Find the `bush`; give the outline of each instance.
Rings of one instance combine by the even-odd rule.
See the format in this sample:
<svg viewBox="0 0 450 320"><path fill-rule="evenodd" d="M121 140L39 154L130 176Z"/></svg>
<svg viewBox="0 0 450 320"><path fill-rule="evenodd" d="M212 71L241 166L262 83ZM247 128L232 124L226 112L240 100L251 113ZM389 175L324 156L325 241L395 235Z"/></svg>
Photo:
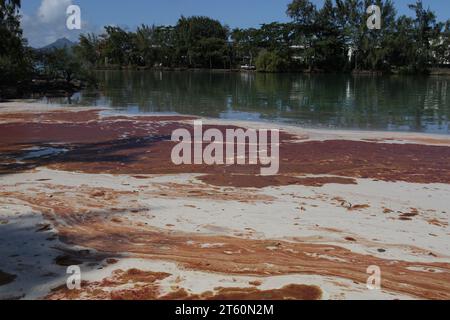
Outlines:
<svg viewBox="0 0 450 320"><path fill-rule="evenodd" d="M256 60L256 67L257 71L262 72L268 72L270 73L286 71L287 61L280 55L276 52L263 50L259 54Z"/></svg>

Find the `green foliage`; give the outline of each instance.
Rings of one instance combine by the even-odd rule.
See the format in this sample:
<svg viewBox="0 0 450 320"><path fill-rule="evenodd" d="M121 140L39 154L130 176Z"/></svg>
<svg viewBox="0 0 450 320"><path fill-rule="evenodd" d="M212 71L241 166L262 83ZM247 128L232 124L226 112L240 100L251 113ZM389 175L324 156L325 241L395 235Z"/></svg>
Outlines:
<svg viewBox="0 0 450 320"><path fill-rule="evenodd" d="M181 59L179 64L189 67L223 67L223 61L227 59L227 41L229 32L227 27L221 25L219 21L211 19L207 17L197 16L187 18L181 17L175 27L174 31L176 35L176 51Z"/></svg>
<svg viewBox="0 0 450 320"><path fill-rule="evenodd" d="M436 53L436 62L438 66L444 65L450 62L450 20L447 20L446 22L442 24L442 28L443 28L441 36L438 39L434 44Z"/></svg>
<svg viewBox="0 0 450 320"><path fill-rule="evenodd" d="M435 14L429 9L425 9L421 0L416 0L415 4L408 5L415 15L415 19L404 16L397 17L395 7L392 0L334 0L326 0L322 8L318 9L308 0L294 0L288 7L287 13L294 21L295 29L294 42L303 48L299 54L304 67L331 70L370 70L379 71L410 70L414 72L425 72L431 67L448 62L444 55L449 51L445 43L445 23L437 23ZM366 25L367 14L366 9L373 4L378 5L381 9L381 18L382 26L380 30L369 30Z"/></svg>
<svg viewBox="0 0 450 320"><path fill-rule="evenodd" d="M29 52L25 47L25 42L22 37L22 32L20 28L19 12L20 4L20 0L0 0L0 77L0 86L9 85L14 85L28 80L31 75L32 66Z"/></svg>
<svg viewBox="0 0 450 320"><path fill-rule="evenodd" d="M94 48L98 47L94 36L82 37L81 45L77 49L77 54L65 49L57 49L50 51L35 50L28 47L22 35L19 12L21 0L0 0L0 98L18 97L33 91L43 92L50 88L70 91L75 87L79 87L81 83L74 84L74 80L91 79L87 66L96 64L98 57ZM87 58L84 62L81 58Z"/></svg>
<svg viewBox="0 0 450 320"><path fill-rule="evenodd" d="M81 35L79 39L79 44L73 49L76 55L80 61L84 61L84 64L89 68L96 67L98 63L100 58L99 47L99 41L98 37L94 34L88 34L86 35Z"/></svg>
<svg viewBox="0 0 450 320"><path fill-rule="evenodd" d="M158 39L157 41L157 28L154 26L150 26L143 25L138 27L136 33L132 34L133 54L133 60L137 65L142 66L153 66L158 61L159 55L159 51L157 48Z"/></svg>
<svg viewBox="0 0 450 320"><path fill-rule="evenodd" d="M218 21L204 16L181 17L175 26L152 26L142 25L133 32L127 31L119 27L107 26L103 35L88 34L80 36L79 43L71 52L60 50L34 53L28 48L22 36L19 13L21 0L0 0L0 87L31 83L32 77L43 77L49 79L63 79L67 82L91 77L88 71L96 68L149 67L192 68L238 68L242 65L256 66L257 70L264 72L303 71L323 71L348 72L356 70L365 70L407 73L426 73L430 68L446 66L450 63L450 21L438 22L433 11L425 8L421 0L409 5L414 17L398 16L392 0L325 0L320 8L310 0L292 0L285 13L293 20L287 23L276 22L263 24L258 28L238 29L231 30ZM381 7L382 30L369 30L366 25L367 16L366 9L371 3Z"/></svg>
<svg viewBox="0 0 450 320"><path fill-rule="evenodd" d="M230 30L218 21L203 16L181 17L175 26L141 26L134 32L128 32L116 27L106 27L106 33L98 38L87 36L80 38L80 57L98 67L107 66L118 66L202 68L235 68L245 65L255 66L258 57L258 69L270 72L286 70L293 71L351 71L356 70L425 72L431 67L444 65L449 62L449 37L450 23L438 23L433 12L424 8L421 0L411 5L415 17L398 16L392 0L325 0L322 7L318 7L310 0L294 0L288 6L286 13L293 20L288 23L272 23L262 24L260 28L238 29ZM378 5L381 9L382 30L368 30L366 23L368 16L366 10L370 4Z"/></svg>
<svg viewBox="0 0 450 320"><path fill-rule="evenodd" d="M35 61L39 67L36 68L36 74L39 78L51 81L59 80L68 83L70 83L75 80L88 80L90 77L90 71L81 61L74 52L65 48L53 49L49 51L40 52L36 53Z"/></svg>
<svg viewBox="0 0 450 320"><path fill-rule="evenodd" d="M75 50L83 59L98 67L119 66L130 66L151 67L155 66L180 67L221 68L230 65L230 47L227 42L229 34L228 28L217 21L206 17L196 16L190 18L181 17L176 26L152 26L142 25L134 32L128 32L118 27L105 27L105 33L98 38L91 35L80 37L80 43Z"/></svg>
<svg viewBox="0 0 450 320"><path fill-rule="evenodd" d="M286 71L287 61L278 53L274 51L270 51L262 50L259 54L256 60L256 67L259 72L266 72L270 73Z"/></svg>
<svg viewBox="0 0 450 320"><path fill-rule="evenodd" d="M125 31L119 27L105 26L106 34L102 36L104 37L103 49L104 55L107 60L107 63L118 65L129 65L132 61L132 38L131 34Z"/></svg>

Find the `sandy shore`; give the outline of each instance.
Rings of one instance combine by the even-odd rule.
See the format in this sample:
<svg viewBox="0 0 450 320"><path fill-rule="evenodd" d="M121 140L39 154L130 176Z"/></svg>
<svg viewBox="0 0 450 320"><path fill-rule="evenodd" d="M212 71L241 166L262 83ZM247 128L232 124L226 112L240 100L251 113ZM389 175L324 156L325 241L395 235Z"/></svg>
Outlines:
<svg viewBox="0 0 450 320"><path fill-rule="evenodd" d="M24 102L0 103L0 294L0 298L47 299L426 299L450 299L449 217L450 197L450 137L429 134L381 132L314 130L275 124L202 119L206 128L276 128L281 130L280 174L272 177L259 176L259 167L250 165L239 166L173 165L170 160L171 132L178 127L192 130L194 117L168 115L140 116L117 114L108 108L57 107ZM65 287L68 265L81 265L83 289L70 291ZM366 285L368 266L378 266L381 271L381 290L369 290Z"/></svg>

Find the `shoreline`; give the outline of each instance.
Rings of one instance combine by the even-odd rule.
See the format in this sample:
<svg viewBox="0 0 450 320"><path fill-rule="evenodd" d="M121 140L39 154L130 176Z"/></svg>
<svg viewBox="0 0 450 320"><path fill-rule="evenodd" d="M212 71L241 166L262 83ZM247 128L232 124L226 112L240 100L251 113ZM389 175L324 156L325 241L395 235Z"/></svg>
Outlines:
<svg viewBox="0 0 450 320"><path fill-rule="evenodd" d="M124 110L114 109L108 106L90 106L75 104L70 104L40 103L38 99L12 99L8 101L0 102L0 115L3 113L27 112L25 113L52 111L78 111L85 110L100 111L99 116L126 116L130 118L149 117L154 117L156 118L161 116L193 118L200 120L205 124L214 125L231 125L236 124L239 126L257 129L278 129L291 132L300 133L311 133L312 136L325 136L346 139L350 139L353 135L355 140L375 139L395 142L397 137L402 141L423 142L425 138L429 138L439 145L438 141L443 140L443 145L447 145L447 140L450 140L450 134L428 132L412 131L378 130L346 128L325 128L305 127L300 125L270 120L264 121L231 119L207 117L190 114L181 114L173 112L128 113ZM413 139L418 136L418 141Z"/></svg>
<svg viewBox="0 0 450 320"><path fill-rule="evenodd" d="M211 167L173 166L170 162L170 144L166 139L150 141L141 140L147 136L168 136L175 127L191 128L194 117L175 115L126 115L102 108L82 107L63 107L15 102L0 105L0 164L0 235L4 236L0 250L6 258L0 264L0 271L16 278L0 287L0 297L64 299L159 299L262 298L266 296L299 299L424 299L448 299L450 290L449 217L447 196L450 192L450 137L434 134L319 130L273 124L201 118L205 127L278 128L282 130L280 176L264 179L255 174L257 168L246 166ZM83 273L82 290L70 291L61 286L65 283L67 265L81 264ZM382 271L382 289L373 291L366 289L367 267L378 264Z"/></svg>
<svg viewBox="0 0 450 320"><path fill-rule="evenodd" d="M267 72L257 71L257 70L233 68L229 69L217 68L219 69L201 68L177 67L167 67L163 68L131 66L123 66L121 67L107 67L97 68L93 71L150 71L173 72L195 72L240 73L258 73L265 74L263 73L276 74L292 74L315 75L322 75L331 74L355 76L374 76L372 77L388 76L450 76L450 68L430 68L428 72L416 73L404 73L397 71L368 70L364 70L338 71L310 70L297 70L289 71Z"/></svg>

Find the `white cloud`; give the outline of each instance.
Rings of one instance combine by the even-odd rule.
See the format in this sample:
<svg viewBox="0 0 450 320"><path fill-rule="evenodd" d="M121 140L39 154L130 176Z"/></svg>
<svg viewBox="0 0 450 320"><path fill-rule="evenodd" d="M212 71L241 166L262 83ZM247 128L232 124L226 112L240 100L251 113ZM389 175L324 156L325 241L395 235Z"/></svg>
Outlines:
<svg viewBox="0 0 450 320"><path fill-rule="evenodd" d="M37 12L31 15L26 15L22 13L22 17L21 22L25 37L27 39L30 46L38 48L49 44L57 40L57 39L65 37L72 41L77 41L80 34L89 32L87 22L83 18L83 8L81 8L82 30L67 30L66 23L67 18L66 13L67 7L73 4L73 0L42 0Z"/></svg>
<svg viewBox="0 0 450 320"><path fill-rule="evenodd" d="M38 10L37 16L42 23L52 23L59 22L63 19L65 21L66 8L72 4L72 0L43 0Z"/></svg>

